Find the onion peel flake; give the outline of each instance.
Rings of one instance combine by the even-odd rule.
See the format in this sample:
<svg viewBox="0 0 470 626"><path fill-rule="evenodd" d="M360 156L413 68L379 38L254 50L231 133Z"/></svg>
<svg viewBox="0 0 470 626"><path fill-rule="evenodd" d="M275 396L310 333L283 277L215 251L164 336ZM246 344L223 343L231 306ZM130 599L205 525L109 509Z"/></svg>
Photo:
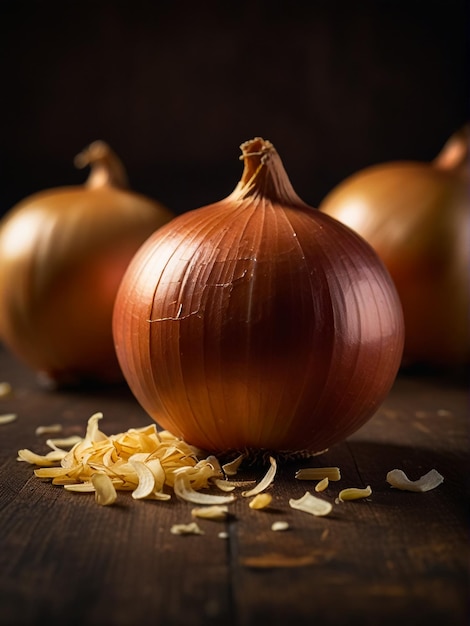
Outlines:
<svg viewBox="0 0 470 626"><path fill-rule="evenodd" d="M264 477L251 489L246 491L243 491L241 495L244 497L251 497L259 494L264 491L273 483L277 470L277 465L276 460L272 457L270 457L270 466Z"/></svg>
<svg viewBox="0 0 470 626"><path fill-rule="evenodd" d="M338 495L338 502L342 502L356 500L366 498L372 494L372 490L370 486L363 488L347 488L340 491Z"/></svg>
<svg viewBox="0 0 470 626"><path fill-rule="evenodd" d="M242 462L246 456L245 454L241 454L231 461L226 463L222 467L223 472L227 476L232 476L236 475L240 466Z"/></svg>
<svg viewBox="0 0 470 626"><path fill-rule="evenodd" d="M51 434L58 433L62 431L62 425L60 424L52 424L48 425L44 425L38 426L35 430L35 435L40 436L44 434Z"/></svg>
<svg viewBox="0 0 470 626"><path fill-rule="evenodd" d="M316 484L315 489L316 492L321 492L326 490L329 484L329 479L330 478L326 477L322 479Z"/></svg>
<svg viewBox="0 0 470 626"><path fill-rule="evenodd" d="M225 492L229 492L234 491L237 485L232 482L225 479L221 479L218 478L214 479L214 485L219 489Z"/></svg>
<svg viewBox="0 0 470 626"><path fill-rule="evenodd" d="M395 469L388 472L386 479L391 486L401 490L416 492L427 492L437 487L444 481L443 477L437 470L433 469L415 481L411 481L403 471L399 469Z"/></svg>
<svg viewBox="0 0 470 626"><path fill-rule="evenodd" d="M211 505L192 509L191 513L193 517L218 521L222 521L227 519L228 515L228 509L226 505Z"/></svg>
<svg viewBox="0 0 470 626"><path fill-rule="evenodd" d="M272 500L271 494L267 493L260 493L253 497L253 498L249 503L249 507L255 510L259 510L267 508L271 504Z"/></svg>
<svg viewBox="0 0 470 626"><path fill-rule="evenodd" d="M204 533L196 522L191 522L187 524L176 524L172 525L170 533L177 535L203 535Z"/></svg>
<svg viewBox="0 0 470 626"><path fill-rule="evenodd" d="M110 477L106 474L97 472L92 475L91 480L92 484L95 489L95 499L97 503L103 506L113 505L117 498L116 490Z"/></svg>
<svg viewBox="0 0 470 626"><path fill-rule="evenodd" d="M4 398L12 394L13 389L10 383L6 382L0 382L0 398Z"/></svg>
<svg viewBox="0 0 470 626"><path fill-rule="evenodd" d="M218 505L233 502L235 498L234 494L224 495L214 495L197 491L191 486L189 478L186 473L181 473L176 476L174 484L174 489L175 495L181 499L194 504L199 504Z"/></svg>
<svg viewBox="0 0 470 626"><path fill-rule="evenodd" d="M336 467L316 467L314 468L303 468L298 470L295 475L295 478L299 480L322 480L327 477L331 481L339 481L341 478L340 468Z"/></svg>
<svg viewBox="0 0 470 626"><path fill-rule="evenodd" d="M0 425L8 424L11 423L17 419L17 414L11 413L9 414L4 414L0 415Z"/></svg>
<svg viewBox="0 0 470 626"><path fill-rule="evenodd" d="M331 512L333 507L331 503L327 501L312 495L308 490L300 499L290 499L289 504L291 508L305 512L315 516L323 516L327 515Z"/></svg>

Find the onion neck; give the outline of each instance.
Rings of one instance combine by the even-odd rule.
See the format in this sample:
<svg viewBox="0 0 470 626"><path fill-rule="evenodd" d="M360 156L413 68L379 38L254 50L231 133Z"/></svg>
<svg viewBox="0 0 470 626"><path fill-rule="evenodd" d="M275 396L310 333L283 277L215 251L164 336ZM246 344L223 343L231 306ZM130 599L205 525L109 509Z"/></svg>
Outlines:
<svg viewBox="0 0 470 626"><path fill-rule="evenodd" d="M445 144L440 152L434 160L433 165L439 169L463 175L469 175L470 167L470 123L462 128L451 136Z"/></svg>
<svg viewBox="0 0 470 626"><path fill-rule="evenodd" d="M244 200L250 197L261 197L275 203L287 205L295 205L306 206L294 190L279 156L272 143L259 137L243 143L240 147L242 151L240 159L244 161L244 170L239 183L230 196L230 200Z"/></svg>
<svg viewBox="0 0 470 626"><path fill-rule="evenodd" d="M85 185L88 189L95 189L109 186L124 189L128 188L128 181L125 169L121 161L106 143L102 141L96 141L91 144L75 157L75 166L81 169L90 166L91 171Z"/></svg>

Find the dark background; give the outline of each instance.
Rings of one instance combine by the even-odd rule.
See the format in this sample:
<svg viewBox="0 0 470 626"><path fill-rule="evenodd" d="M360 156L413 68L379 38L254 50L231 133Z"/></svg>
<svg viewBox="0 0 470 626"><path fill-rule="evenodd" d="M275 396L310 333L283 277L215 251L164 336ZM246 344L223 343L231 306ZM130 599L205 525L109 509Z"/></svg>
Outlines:
<svg viewBox="0 0 470 626"><path fill-rule="evenodd" d="M431 160L449 136L469 119L467 33L469 26L467 2L456 0L409 0L272 2L109 0L35 0L0 0L0 35L1 57L0 215L28 194L46 188L83 182L87 173L74 169L73 156L94 139L106 139L124 161L133 188L160 200L177 213L221 199L230 193L240 178L239 144L258 135L273 141L300 196L315 207L332 187L352 172L377 162L400 159Z"/></svg>

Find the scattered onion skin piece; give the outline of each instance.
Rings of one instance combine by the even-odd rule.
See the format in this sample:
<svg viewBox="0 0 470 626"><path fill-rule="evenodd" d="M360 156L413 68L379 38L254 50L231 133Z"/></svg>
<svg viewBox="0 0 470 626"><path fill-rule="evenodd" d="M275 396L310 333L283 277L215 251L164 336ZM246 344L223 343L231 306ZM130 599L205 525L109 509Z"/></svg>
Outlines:
<svg viewBox="0 0 470 626"><path fill-rule="evenodd" d="M26 198L10 210L0 222L0 336L6 346L45 380L60 386L87 383L111 383L124 380L115 354L112 336L112 310L119 283L133 255L148 236L174 216L170 211L158 203L127 188L127 179L122 163L106 143L96 140L75 159L78 167L92 166L89 177L84 185L70 186L42 191Z"/></svg>
<svg viewBox="0 0 470 626"><path fill-rule="evenodd" d="M272 143L257 137L241 146L245 172L233 193L220 202L182 214L147 240L134 258L125 275L116 300L113 323L116 350L127 382L144 409L163 427L196 446L219 455L232 450L255 454L267 450L274 455L323 450L354 432L372 416L392 386L401 358L403 342L403 319L397 293L384 266L370 246L345 226L307 205L296 195Z"/></svg>
<svg viewBox="0 0 470 626"><path fill-rule="evenodd" d="M457 367L470 363L470 167L469 152L470 124L451 137L436 158L430 162L393 162L375 165L360 171L347 178L328 193L319 206L320 210L354 229L372 245L387 267L397 288L403 307L406 333L403 360L403 366Z"/></svg>

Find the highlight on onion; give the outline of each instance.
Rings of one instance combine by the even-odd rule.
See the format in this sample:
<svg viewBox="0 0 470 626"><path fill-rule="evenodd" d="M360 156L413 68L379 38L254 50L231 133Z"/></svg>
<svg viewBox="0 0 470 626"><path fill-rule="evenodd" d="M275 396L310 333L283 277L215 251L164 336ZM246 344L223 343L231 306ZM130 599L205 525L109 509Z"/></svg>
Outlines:
<svg viewBox="0 0 470 626"><path fill-rule="evenodd" d="M273 144L258 137L241 145L244 172L233 193L218 203L183 213L145 241L127 269L117 295L113 320L116 350L125 378L138 401L159 425L197 447L220 454L231 451L314 452L325 449L355 431L371 417L392 387L401 358L403 343L403 320L399 300L386 268L369 245L344 225L304 203L295 193Z"/></svg>
<svg viewBox="0 0 470 626"><path fill-rule="evenodd" d="M33 369L58 385L79 384L86 382L109 383L124 380L115 353L112 332L112 312L117 289L130 260L147 237L174 216L171 212L158 203L127 188L126 174L123 165L107 144L97 140L76 157L78 167L92 166L86 184L42 191L26 198L10 210L0 222L0 338L7 347Z"/></svg>
<svg viewBox="0 0 470 626"><path fill-rule="evenodd" d="M405 323L405 341L403 366L461 366L470 363L470 188L469 125L449 139L438 156L429 163L403 161L375 165L358 172L342 182L325 197L319 208L324 213L330 215L352 228L369 242L379 255L392 276L402 303Z"/></svg>

